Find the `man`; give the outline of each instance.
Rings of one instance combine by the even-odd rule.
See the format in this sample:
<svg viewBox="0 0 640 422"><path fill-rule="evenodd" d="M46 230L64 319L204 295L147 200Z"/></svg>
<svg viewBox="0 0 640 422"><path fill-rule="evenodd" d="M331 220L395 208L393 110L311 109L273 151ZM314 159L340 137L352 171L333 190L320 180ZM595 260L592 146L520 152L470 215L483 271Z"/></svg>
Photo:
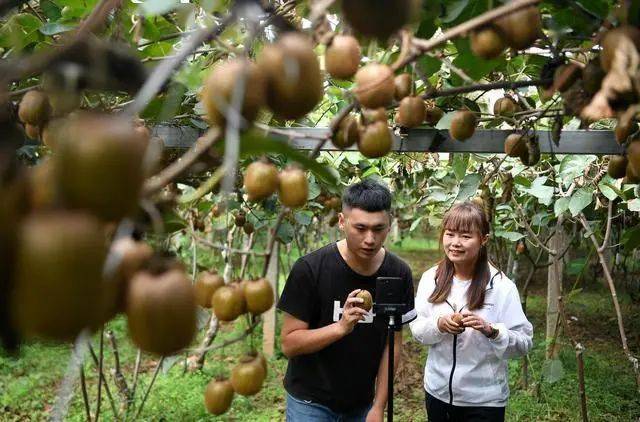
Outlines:
<svg viewBox="0 0 640 422"><path fill-rule="evenodd" d="M355 296L362 289L368 290L375 299L376 278L381 276L400 277L409 312L403 316L403 324L412 319L414 294L410 267L399 258L382 247L390 229L391 194L385 186L368 179L349 187L343 195L343 211L339 215L339 226L345 238L302 257L293 266L278 305L284 316L281 337L282 351L290 359L283 384L287 392L286 421L383 421L387 398L388 364L387 319L356 306L364 300ZM394 369L398 365L402 343L401 330L395 336Z"/></svg>

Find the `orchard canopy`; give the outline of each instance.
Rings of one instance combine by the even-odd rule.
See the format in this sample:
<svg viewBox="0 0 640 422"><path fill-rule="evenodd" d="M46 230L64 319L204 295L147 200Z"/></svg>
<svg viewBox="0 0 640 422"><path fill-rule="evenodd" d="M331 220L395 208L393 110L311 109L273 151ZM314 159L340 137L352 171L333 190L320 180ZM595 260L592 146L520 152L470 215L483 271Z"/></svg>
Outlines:
<svg viewBox="0 0 640 422"><path fill-rule="evenodd" d="M207 352L250 339L250 349L231 372L222 369L207 387L207 411L218 414L228 410L233 394L254 395L266 377L266 364L253 339L257 327L263 327L263 354L273 354L276 322L273 304L279 292L278 249L304 251L336 236L342 187L370 176L382 179L393 191L393 238L437 231L444 212L455 202L472 199L483 206L492 226L490 258L516 280L525 303L535 269L548 270L545 346L553 362L557 337L566 335L578 352L583 345L569 329L563 303L579 290L563 291L562 276L591 270L611 295L610 309L622 351L640 389L637 340L630 343L616 288L640 297L638 270L640 222L640 1L586 0L360 0L268 1L246 0L0 0L0 331L5 351L15 351L33 339L74 342L74 354L57 393L52 416L64 418L78 377L86 385L74 362L102 361L102 349L95 355L90 337L116 319L124 318L130 339L138 350L160 359L157 369L185 354L185 369L202 370ZM115 382L123 396L120 408L111 401L114 416L141 412L156 375L144 396ZM236 320L242 325L237 338L216 338L221 324ZM533 269L518 279L518 265ZM84 394L88 419L92 412ZM99 374L98 395L105 375Z"/></svg>

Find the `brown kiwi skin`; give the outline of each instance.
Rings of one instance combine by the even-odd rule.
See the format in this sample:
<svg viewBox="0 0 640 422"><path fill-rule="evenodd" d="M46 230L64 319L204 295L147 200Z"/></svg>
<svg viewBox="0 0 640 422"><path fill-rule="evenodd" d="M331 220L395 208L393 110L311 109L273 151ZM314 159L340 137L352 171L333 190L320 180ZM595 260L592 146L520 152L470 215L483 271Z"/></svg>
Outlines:
<svg viewBox="0 0 640 422"><path fill-rule="evenodd" d="M470 44L473 54L478 57L485 59L493 59L499 57L506 47L503 37L495 26L486 26L484 27L472 32L470 38Z"/></svg>
<svg viewBox="0 0 640 422"><path fill-rule="evenodd" d="M463 141L473 136L477 125L477 119L474 113L468 110L459 110L454 116L451 122L451 126L449 130L450 135L454 140Z"/></svg>
<svg viewBox="0 0 640 422"><path fill-rule="evenodd" d="M504 41L511 47L517 50L522 50L531 46L540 37L542 26L541 16L539 10L536 6L531 6L512 13L496 20L494 24L501 32L504 37Z"/></svg>
<svg viewBox="0 0 640 422"><path fill-rule="evenodd" d="M602 49L600 56L600 62L602 69L606 72L610 71L616 49L620 42L620 37L626 37L630 39L636 47L636 49L640 49L640 29L630 25L625 25L609 30L604 36L601 43Z"/></svg>
<svg viewBox="0 0 640 422"><path fill-rule="evenodd" d="M359 151L365 156L369 158L376 158L384 156L391 150L392 144L392 135L386 123L378 121L365 126L361 134L358 146Z"/></svg>
<svg viewBox="0 0 640 422"><path fill-rule="evenodd" d="M349 79L357 72L361 56L361 51L360 46L356 38L350 35L335 35L326 49L325 56L325 67L327 71L333 78L342 79Z"/></svg>
<svg viewBox="0 0 640 422"><path fill-rule="evenodd" d="M420 126L424 121L426 117L426 109L424 101L421 97L415 96L409 96L402 99L400 103L396 117L396 122L401 126L409 128Z"/></svg>
<svg viewBox="0 0 640 422"><path fill-rule="evenodd" d="M363 107L373 109L390 105L394 98L396 88L395 87L393 72L389 66L377 63L371 63L359 69L355 76L356 87L353 89L357 99Z"/></svg>

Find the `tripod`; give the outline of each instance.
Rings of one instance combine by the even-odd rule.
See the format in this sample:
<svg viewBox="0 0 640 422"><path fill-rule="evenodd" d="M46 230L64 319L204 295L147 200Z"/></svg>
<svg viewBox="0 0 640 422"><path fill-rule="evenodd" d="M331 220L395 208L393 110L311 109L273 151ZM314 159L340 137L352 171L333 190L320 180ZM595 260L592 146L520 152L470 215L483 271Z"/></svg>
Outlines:
<svg viewBox="0 0 640 422"><path fill-rule="evenodd" d="M388 367L388 389L387 412L387 422L393 422L393 396L394 376L395 338L395 320L397 316L392 314L393 315L389 315L388 328Z"/></svg>

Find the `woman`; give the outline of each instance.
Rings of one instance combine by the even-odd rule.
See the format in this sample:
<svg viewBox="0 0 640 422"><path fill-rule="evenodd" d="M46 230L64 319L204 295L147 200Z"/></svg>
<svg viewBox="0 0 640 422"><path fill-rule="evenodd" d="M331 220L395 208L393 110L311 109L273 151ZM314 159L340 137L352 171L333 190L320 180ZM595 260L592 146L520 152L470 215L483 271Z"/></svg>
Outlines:
<svg viewBox="0 0 640 422"><path fill-rule="evenodd" d="M487 248L490 227L482 209L473 202L464 202L453 206L444 216L440 240L446 256L437 265L424 273L421 279L415 301L418 317L410 325L414 338L423 344L430 346L425 371L424 381L426 407L429 421L504 421L505 407L509 396L507 359L527 354L532 346L532 326L523 313L517 289L514 283L489 263Z"/></svg>

